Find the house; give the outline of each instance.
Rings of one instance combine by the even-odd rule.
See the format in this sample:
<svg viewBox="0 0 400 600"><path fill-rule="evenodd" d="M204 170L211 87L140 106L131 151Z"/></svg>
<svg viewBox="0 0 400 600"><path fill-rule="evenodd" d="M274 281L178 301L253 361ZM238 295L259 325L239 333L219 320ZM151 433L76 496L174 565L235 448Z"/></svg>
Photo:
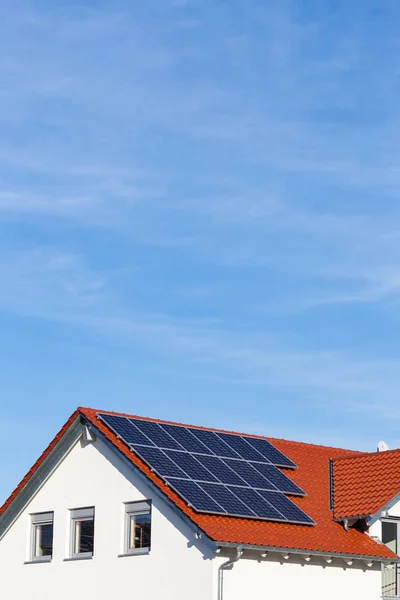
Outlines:
<svg viewBox="0 0 400 600"><path fill-rule="evenodd" d="M247 598L317 600L400 598L400 450L366 453L176 424L78 407L0 510L0 598L6 600L68 600L73 597L102 599L129 598L176 600L240 600Z"/></svg>

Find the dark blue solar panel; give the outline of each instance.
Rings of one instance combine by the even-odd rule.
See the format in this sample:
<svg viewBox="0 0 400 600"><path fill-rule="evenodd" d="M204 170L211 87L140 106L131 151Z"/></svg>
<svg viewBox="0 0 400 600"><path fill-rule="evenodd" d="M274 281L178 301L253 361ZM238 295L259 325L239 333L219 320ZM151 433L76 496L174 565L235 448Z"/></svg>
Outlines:
<svg viewBox="0 0 400 600"><path fill-rule="evenodd" d="M277 489L274 484L272 484L270 480L267 479L248 462L246 461L231 459L224 459L224 462L242 478L248 486L255 488L260 488L268 490L275 490Z"/></svg>
<svg viewBox="0 0 400 600"><path fill-rule="evenodd" d="M243 438L264 457L268 461L277 466L296 468L295 464L265 439L248 437Z"/></svg>
<svg viewBox="0 0 400 600"><path fill-rule="evenodd" d="M303 524L312 524L315 522L291 501L291 500L281 493L265 491L260 489L259 493L277 510L282 513L287 520L291 522L297 522Z"/></svg>
<svg viewBox="0 0 400 600"><path fill-rule="evenodd" d="M188 478L186 474L173 462L166 455L163 451L154 447L148 447L144 446L132 445L132 447L137 454L154 470L161 476L166 477L175 477Z"/></svg>
<svg viewBox="0 0 400 600"><path fill-rule="evenodd" d="M246 482L238 475L227 466L224 461L219 458L212 456L201 456L199 455L195 457L200 462L217 477L219 481L225 484L236 485L246 485ZM244 462L242 461L235 461L238 462Z"/></svg>
<svg viewBox="0 0 400 600"><path fill-rule="evenodd" d="M154 444L156 446L160 448L177 449L181 449L182 451L182 446L178 443L164 430L161 427L158 423L136 419L132 420L132 421L144 435L146 435Z"/></svg>
<svg viewBox="0 0 400 600"><path fill-rule="evenodd" d="M103 421L120 437L128 444L139 444L153 446L153 443L136 428L127 418L105 414L101 416Z"/></svg>
<svg viewBox="0 0 400 600"><path fill-rule="evenodd" d="M169 478L167 480L168 484L192 506L195 510L205 512L220 514L226 514L226 511L209 496L206 492L202 490L200 486L191 481Z"/></svg>
<svg viewBox="0 0 400 600"><path fill-rule="evenodd" d="M240 457L246 460L253 461L269 462L268 460L249 444L245 440L245 438L237 435L229 434L225 434L217 433L218 437L219 437L225 442L234 450L238 453Z"/></svg>
<svg viewBox="0 0 400 600"><path fill-rule="evenodd" d="M183 447L186 451L196 453L208 454L213 455L212 451L190 432L193 430L178 426L163 424L160 426Z"/></svg>
<svg viewBox="0 0 400 600"><path fill-rule="evenodd" d="M200 486L230 515L239 516L249 516L254 518L256 516L254 511L247 505L240 500L228 487L219 484L201 483Z"/></svg>
<svg viewBox="0 0 400 600"><path fill-rule="evenodd" d="M240 458L240 455L232 448L225 443L215 432L204 430L199 429L191 428L191 433L213 451L215 455L221 457Z"/></svg>
<svg viewBox="0 0 400 600"><path fill-rule="evenodd" d="M166 455L172 460L187 474L187 478L199 481L211 481L218 482L218 479L209 471L192 455L184 452L169 450L165 450Z"/></svg>
<svg viewBox="0 0 400 600"><path fill-rule="evenodd" d="M273 507L262 497L255 490L248 488L230 487L230 490L236 494L241 500L244 503L260 518L271 520L283 521L286 520L279 511ZM242 515L247 517L248 515Z"/></svg>
<svg viewBox="0 0 400 600"><path fill-rule="evenodd" d="M296 466L266 440L238 435L172 425L113 415L99 414L99 418L110 428L197 511L304 524L313 524L313 521L284 494L305 495L302 490L273 464L288 467Z"/></svg>
<svg viewBox="0 0 400 600"><path fill-rule="evenodd" d="M265 464L259 463L252 463L252 466L256 469L275 485L277 489L281 492L289 494L298 495L304 496L305 494L303 490L292 481L276 467L272 465Z"/></svg>

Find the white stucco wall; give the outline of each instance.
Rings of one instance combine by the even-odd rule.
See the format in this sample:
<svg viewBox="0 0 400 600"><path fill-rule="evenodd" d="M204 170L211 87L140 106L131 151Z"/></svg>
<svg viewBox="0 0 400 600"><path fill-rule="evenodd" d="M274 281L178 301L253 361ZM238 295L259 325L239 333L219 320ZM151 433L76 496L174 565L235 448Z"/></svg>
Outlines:
<svg viewBox="0 0 400 600"><path fill-rule="evenodd" d="M393 517L400 518L400 501L396 504L391 508L390 508L388 512L389 516Z"/></svg>
<svg viewBox="0 0 400 600"><path fill-rule="evenodd" d="M112 452L100 440L84 447L78 442L0 542L0 600L69 600L76 597L100 600L120 597L125 598L176 600L204 600L212 597L212 561L206 547L196 542L193 533L173 511L159 498ZM141 500L145 498L153 500L152 523L152 547L149 555L141 556L117 557L123 551L123 502ZM93 560L67 561L69 538L69 509L95 505L95 547ZM24 564L29 558L30 513L54 511L54 538L52 563Z"/></svg>
<svg viewBox="0 0 400 600"><path fill-rule="evenodd" d="M287 561L277 555L264 559L252 557L247 552L231 569L224 572L224 600L269 600L273 599L290 600L381 600L381 576L379 567L368 568L359 563L349 567L341 559L334 559L330 565L316 558L312 558L309 563L303 559L292 557ZM224 561L221 556L215 562L215 581L217 578L217 568Z"/></svg>

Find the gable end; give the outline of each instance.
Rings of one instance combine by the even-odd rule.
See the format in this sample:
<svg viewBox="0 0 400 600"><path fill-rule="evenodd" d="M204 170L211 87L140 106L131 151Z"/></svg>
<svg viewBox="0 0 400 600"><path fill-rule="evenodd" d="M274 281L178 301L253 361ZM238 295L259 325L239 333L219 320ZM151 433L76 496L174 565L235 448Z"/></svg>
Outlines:
<svg viewBox="0 0 400 600"><path fill-rule="evenodd" d="M68 452L84 433L84 426L81 418L78 414L67 429L62 433L54 445L51 444L27 476L19 485L12 496L8 499L0 511L0 541L33 497L40 489Z"/></svg>

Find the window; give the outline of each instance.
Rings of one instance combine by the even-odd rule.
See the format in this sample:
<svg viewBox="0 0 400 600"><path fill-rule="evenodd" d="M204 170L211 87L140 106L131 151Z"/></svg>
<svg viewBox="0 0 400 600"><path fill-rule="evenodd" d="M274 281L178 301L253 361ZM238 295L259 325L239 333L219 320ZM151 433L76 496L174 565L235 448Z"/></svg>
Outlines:
<svg viewBox="0 0 400 600"><path fill-rule="evenodd" d="M400 597L400 574L399 567L395 564L391 564L389 565L384 565L382 571L382 597ZM382 520L382 542L397 555L400 551L400 521L393 519Z"/></svg>
<svg viewBox="0 0 400 600"><path fill-rule="evenodd" d="M39 513L31 516L32 529L31 532L31 554L30 559L33 561L43 562L52 560L53 544L53 530L54 512L49 512L47 513Z"/></svg>
<svg viewBox="0 0 400 600"><path fill-rule="evenodd" d="M151 534L151 505L150 501L141 501L125 504L125 546L124 550L125 554L143 554L150 552Z"/></svg>
<svg viewBox="0 0 400 600"><path fill-rule="evenodd" d="M93 556L94 548L94 507L87 508L84 508L71 510L71 547L70 554L71 558L89 558Z"/></svg>

